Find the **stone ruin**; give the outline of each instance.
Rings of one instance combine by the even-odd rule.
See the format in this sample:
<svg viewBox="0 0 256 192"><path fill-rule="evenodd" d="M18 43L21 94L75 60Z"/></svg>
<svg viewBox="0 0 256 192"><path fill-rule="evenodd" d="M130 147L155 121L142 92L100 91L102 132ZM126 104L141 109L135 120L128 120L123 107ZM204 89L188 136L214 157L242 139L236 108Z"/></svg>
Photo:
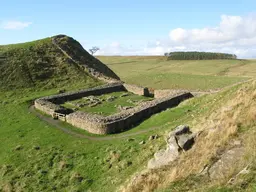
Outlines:
<svg viewBox="0 0 256 192"><path fill-rule="evenodd" d="M107 84L105 85L78 91L74 92L65 93L61 93L57 95L48 96L35 100L35 108L51 116L56 119L64 121L76 127L86 130L91 133L98 134L108 134L121 132L131 128L137 124L148 118L154 114L158 113L168 108L177 106L181 102L186 99L193 97L191 93L187 92L165 95L162 97L156 98L151 101L143 102L134 107L121 110L117 113L112 115L106 116L79 111L66 108L61 106L63 103L82 98L88 98L92 96L96 96L114 92L124 91L133 93L139 95L145 96L149 96L148 88L117 82L115 83ZM126 97L126 94L123 94L122 97Z"/></svg>

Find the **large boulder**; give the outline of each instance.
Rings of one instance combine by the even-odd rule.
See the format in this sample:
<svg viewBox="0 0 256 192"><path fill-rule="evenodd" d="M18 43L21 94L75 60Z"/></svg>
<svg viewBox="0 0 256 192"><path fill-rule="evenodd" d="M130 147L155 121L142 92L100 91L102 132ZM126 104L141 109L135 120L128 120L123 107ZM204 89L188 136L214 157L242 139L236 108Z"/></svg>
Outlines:
<svg viewBox="0 0 256 192"><path fill-rule="evenodd" d="M236 166L235 165L245 154L245 149L242 147L238 147L229 150L223 153L219 158L208 170L208 174L210 177L210 179L214 180L225 179L232 169L234 170Z"/></svg>
<svg viewBox="0 0 256 192"><path fill-rule="evenodd" d="M148 168L151 169L156 169L168 164L173 161L177 159L179 156L180 152L185 151L190 149L194 143L194 139L195 135L191 132L189 127L185 125L180 125L173 131L169 133L169 135L167 139L167 145L166 149L162 149L154 154L154 158L151 159L148 163Z"/></svg>

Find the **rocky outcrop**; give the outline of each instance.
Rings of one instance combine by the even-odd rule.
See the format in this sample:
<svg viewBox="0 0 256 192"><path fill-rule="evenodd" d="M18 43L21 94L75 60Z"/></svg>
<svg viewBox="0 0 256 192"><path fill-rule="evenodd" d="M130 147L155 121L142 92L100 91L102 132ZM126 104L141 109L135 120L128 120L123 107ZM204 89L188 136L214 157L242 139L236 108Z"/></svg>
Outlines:
<svg viewBox="0 0 256 192"><path fill-rule="evenodd" d="M230 149L223 153L215 163L208 168L207 172L210 179L215 180L225 179L230 173L234 168L236 163L245 155L245 149L242 147L235 147L237 148Z"/></svg>
<svg viewBox="0 0 256 192"><path fill-rule="evenodd" d="M190 130L188 126L184 125L179 125L174 131L170 132L170 133L167 140L167 145L166 149L162 149L154 154L154 158L149 161L148 164L148 168L151 169L156 169L169 164L177 159L182 151L186 151L190 149L193 146L194 142L195 134L193 134Z"/></svg>

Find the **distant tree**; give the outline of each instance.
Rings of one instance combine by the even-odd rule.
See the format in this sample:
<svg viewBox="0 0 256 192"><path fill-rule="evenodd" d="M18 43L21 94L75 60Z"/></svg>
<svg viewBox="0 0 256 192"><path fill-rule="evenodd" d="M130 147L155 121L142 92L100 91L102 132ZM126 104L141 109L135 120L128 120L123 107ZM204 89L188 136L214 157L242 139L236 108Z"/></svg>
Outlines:
<svg viewBox="0 0 256 192"><path fill-rule="evenodd" d="M100 48L95 46L90 49L89 50L92 55L98 51L99 49L100 51Z"/></svg>
<svg viewBox="0 0 256 192"><path fill-rule="evenodd" d="M168 55L168 60L201 60L224 59L237 59L237 56L233 54L222 53L204 52L199 52L193 51L195 52L170 52Z"/></svg>
<svg viewBox="0 0 256 192"><path fill-rule="evenodd" d="M164 53L164 56L169 56L169 53Z"/></svg>

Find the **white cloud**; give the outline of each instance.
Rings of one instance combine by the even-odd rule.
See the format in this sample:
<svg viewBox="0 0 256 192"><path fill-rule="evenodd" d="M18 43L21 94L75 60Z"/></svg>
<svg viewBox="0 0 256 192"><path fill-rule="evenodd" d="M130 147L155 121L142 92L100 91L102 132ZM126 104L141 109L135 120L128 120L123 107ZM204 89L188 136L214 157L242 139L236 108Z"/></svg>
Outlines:
<svg viewBox="0 0 256 192"><path fill-rule="evenodd" d="M27 27L31 25L32 23L33 22L29 22L13 21L4 21L6 22L2 22L1 27L2 28L8 30L19 30Z"/></svg>
<svg viewBox="0 0 256 192"><path fill-rule="evenodd" d="M256 58L256 14L253 14L245 16L235 16L223 15L220 17L220 21L217 26L200 28L194 28L190 29L180 28L173 29L169 32L169 36L167 38L160 40L158 39L154 41L151 40L144 45L136 46L126 46L118 42L114 42L108 45L103 46L97 54L100 55L162 55L166 52L177 51L203 51L222 52L236 54L240 58Z"/></svg>
<svg viewBox="0 0 256 192"><path fill-rule="evenodd" d="M172 40L178 43L184 42L184 41L188 43L198 43L196 42L205 43L216 43L234 41L238 40L242 38L251 38L255 37L256 29L256 17L255 15L251 15L246 17L236 16L231 16L223 15L222 14L221 19L219 26L213 27L212 28L208 27L199 29L195 28L196 29L186 29L178 28L170 31L169 35L171 40Z"/></svg>
<svg viewBox="0 0 256 192"><path fill-rule="evenodd" d="M218 26L211 27L197 28L190 29L178 28L174 29L169 32L169 40L163 40L164 42L160 43L161 47L159 47L159 43L156 43L153 47L152 45L145 50L151 54L160 54L160 50L163 50L162 55L164 52L184 50L185 51L208 51L221 52L232 53L236 54L241 58L252 58L256 57L256 15L254 14L244 16L234 16L222 15L220 18L220 22Z"/></svg>
<svg viewBox="0 0 256 192"><path fill-rule="evenodd" d="M178 29L175 29L170 32L170 36L171 40L175 41L176 42L182 42L188 38L188 36L187 31L181 28L176 28Z"/></svg>

